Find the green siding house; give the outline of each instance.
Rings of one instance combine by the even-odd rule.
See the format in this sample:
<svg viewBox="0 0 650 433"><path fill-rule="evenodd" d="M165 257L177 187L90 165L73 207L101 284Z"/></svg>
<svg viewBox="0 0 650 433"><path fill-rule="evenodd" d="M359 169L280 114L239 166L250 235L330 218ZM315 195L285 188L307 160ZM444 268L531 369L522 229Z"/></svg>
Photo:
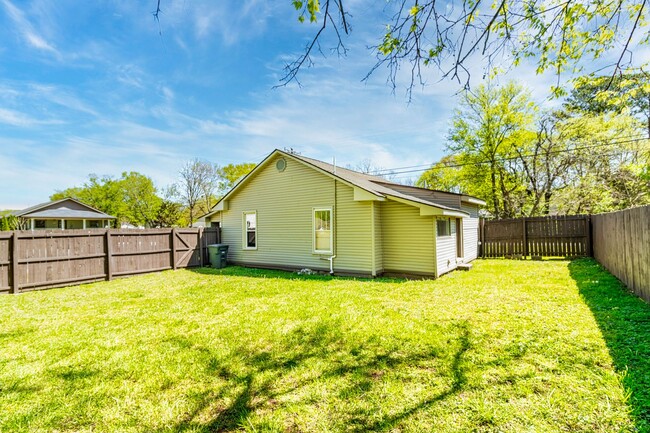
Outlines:
<svg viewBox="0 0 650 433"><path fill-rule="evenodd" d="M363 174L299 155L275 150L218 202L205 217L206 225L221 227L222 242L229 245L228 262L244 266L293 270L307 268L343 275L376 276L385 274L436 277L476 258L478 238L478 207L485 204L481 199L464 195L394 184L382 178Z"/></svg>

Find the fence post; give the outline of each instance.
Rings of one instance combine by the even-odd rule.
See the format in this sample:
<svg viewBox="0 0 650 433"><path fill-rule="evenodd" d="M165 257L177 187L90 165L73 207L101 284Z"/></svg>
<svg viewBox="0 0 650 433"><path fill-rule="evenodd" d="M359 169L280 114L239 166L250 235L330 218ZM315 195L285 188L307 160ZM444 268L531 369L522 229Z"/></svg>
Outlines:
<svg viewBox="0 0 650 433"><path fill-rule="evenodd" d="M170 254L171 260L171 265L172 269L177 270L176 249L177 244L176 237L177 237L176 228L172 228L172 230L170 234L171 238L171 256Z"/></svg>
<svg viewBox="0 0 650 433"><path fill-rule="evenodd" d="M586 252L588 257L594 257L593 246L593 229L591 219L591 214L585 215L585 219L586 241Z"/></svg>
<svg viewBox="0 0 650 433"><path fill-rule="evenodd" d="M199 226L197 234L198 238L197 241L197 245L199 249L199 265L201 268L204 264L203 263L203 228Z"/></svg>
<svg viewBox="0 0 650 433"><path fill-rule="evenodd" d="M479 254L484 260L485 256L485 218L481 218L479 219L478 230L478 241L480 249Z"/></svg>
<svg viewBox="0 0 650 433"><path fill-rule="evenodd" d="M528 255L528 247L527 226L527 221L526 217L523 217L522 221L523 231L523 257L525 260Z"/></svg>
<svg viewBox="0 0 650 433"><path fill-rule="evenodd" d="M12 238L12 247L11 262L12 276L11 293L14 294L19 293L18 268L19 265L18 260L18 241L19 237L18 235L18 231L14 231Z"/></svg>
<svg viewBox="0 0 650 433"><path fill-rule="evenodd" d="M105 245L106 257L105 268L106 278L109 282L113 278L112 271L112 243L110 231L110 228L107 228L105 235Z"/></svg>

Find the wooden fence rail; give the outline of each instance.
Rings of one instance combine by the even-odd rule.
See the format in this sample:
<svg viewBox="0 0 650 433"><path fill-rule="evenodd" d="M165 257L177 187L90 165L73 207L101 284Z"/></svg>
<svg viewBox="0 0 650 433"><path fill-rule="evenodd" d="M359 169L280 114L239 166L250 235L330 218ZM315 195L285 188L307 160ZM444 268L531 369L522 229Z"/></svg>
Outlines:
<svg viewBox="0 0 650 433"><path fill-rule="evenodd" d="M116 277L180 268L200 266L208 263L207 245L220 242L220 229L206 228L174 228L170 229L127 230L109 229L75 230L48 230L0 232L0 293L17 293L38 289L102 280L110 280Z"/></svg>
<svg viewBox="0 0 650 433"><path fill-rule="evenodd" d="M557 216L510 219L489 221L480 221L481 257L533 256L550 257L568 257L591 256L591 244L590 215L577 215L575 216Z"/></svg>
<svg viewBox="0 0 650 433"><path fill-rule="evenodd" d="M650 302L650 205L621 211L591 216L592 220L594 243L594 258L640 297Z"/></svg>

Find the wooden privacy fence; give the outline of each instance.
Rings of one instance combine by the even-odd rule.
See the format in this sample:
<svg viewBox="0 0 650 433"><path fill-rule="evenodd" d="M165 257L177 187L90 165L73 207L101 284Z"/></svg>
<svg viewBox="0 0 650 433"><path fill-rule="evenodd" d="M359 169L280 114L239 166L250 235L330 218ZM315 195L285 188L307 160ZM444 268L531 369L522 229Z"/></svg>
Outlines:
<svg viewBox="0 0 650 433"><path fill-rule="evenodd" d="M188 267L201 266L208 263L207 245L220 242L220 229L184 228L128 230L109 229L0 232L0 293L17 293L32 290L102 280L110 280L116 277Z"/></svg>
<svg viewBox="0 0 650 433"><path fill-rule="evenodd" d="M557 216L510 219L489 221L482 220L480 225L481 257L485 258L496 257L521 256L564 257L591 256L590 215L577 215L575 216Z"/></svg>
<svg viewBox="0 0 650 433"><path fill-rule="evenodd" d="M594 258L640 297L650 302L650 205L616 212L596 215L592 215L592 221L594 244Z"/></svg>

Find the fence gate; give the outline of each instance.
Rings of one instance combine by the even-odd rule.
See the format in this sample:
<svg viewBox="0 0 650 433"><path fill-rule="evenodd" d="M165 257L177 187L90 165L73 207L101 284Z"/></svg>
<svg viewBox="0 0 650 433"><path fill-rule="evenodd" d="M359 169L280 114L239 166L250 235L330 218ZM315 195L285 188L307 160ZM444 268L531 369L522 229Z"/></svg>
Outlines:
<svg viewBox="0 0 650 433"><path fill-rule="evenodd" d="M481 257L487 258L498 257L524 257L528 256L553 257L567 257L592 256L591 245L591 223L589 215L577 215L573 216L560 216L538 217L498 220L490 221L482 220L480 225Z"/></svg>

